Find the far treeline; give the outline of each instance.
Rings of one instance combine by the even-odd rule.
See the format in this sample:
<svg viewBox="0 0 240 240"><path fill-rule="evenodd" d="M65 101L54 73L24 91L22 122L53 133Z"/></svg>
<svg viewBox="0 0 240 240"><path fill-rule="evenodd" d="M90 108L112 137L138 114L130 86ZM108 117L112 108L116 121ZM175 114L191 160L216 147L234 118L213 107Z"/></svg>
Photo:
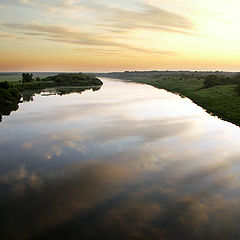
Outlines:
<svg viewBox="0 0 240 240"><path fill-rule="evenodd" d="M208 88L219 85L235 85L236 83L237 87L236 86L235 90L239 95L240 93L240 74L236 74L236 75L229 77L230 76L225 76L219 75L221 76L213 75L209 75L204 78L203 85L204 88Z"/></svg>
<svg viewBox="0 0 240 240"><path fill-rule="evenodd" d="M128 71L124 72L116 72L101 74L103 73L96 74L96 76L115 78L129 80L140 83L148 84L189 98L195 103L204 108L209 113L217 116L222 119L233 123L240 126L240 73L226 72L213 72L169 71Z"/></svg>
<svg viewBox="0 0 240 240"><path fill-rule="evenodd" d="M24 91L30 90L34 91L46 88L57 87L69 87L73 86L86 87L95 87L100 86L104 83L93 75L88 75L80 73L61 73L54 76L47 77L42 79L38 77L34 79L32 73L22 73L22 79L17 82L7 82L9 81L0 82L0 122L3 115L9 115L13 111L18 110L18 105L20 101L23 96Z"/></svg>
<svg viewBox="0 0 240 240"><path fill-rule="evenodd" d="M101 80L92 75L88 75L80 73L62 73L52 76L47 77L42 79L38 77L37 76L34 80L32 73L23 73L22 75L22 79L18 81L23 83L34 83L35 87L39 86L40 81L43 85L47 83L54 83L57 85L76 85L87 86L94 85L94 86L103 84ZM22 86L26 86L28 85L24 85Z"/></svg>

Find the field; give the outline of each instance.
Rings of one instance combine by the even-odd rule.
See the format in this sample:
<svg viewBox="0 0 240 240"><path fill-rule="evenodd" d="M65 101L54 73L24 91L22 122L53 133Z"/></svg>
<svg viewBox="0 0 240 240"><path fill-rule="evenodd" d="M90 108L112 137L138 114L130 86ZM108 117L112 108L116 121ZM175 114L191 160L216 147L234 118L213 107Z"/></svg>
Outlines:
<svg viewBox="0 0 240 240"><path fill-rule="evenodd" d="M11 82L19 82L17 81L21 80L22 76L21 77L22 73L20 72L0 72L0 82L6 81ZM37 77L42 78L46 78L46 77L55 75L58 73L48 72L33 72L33 77L35 78Z"/></svg>
<svg viewBox="0 0 240 240"><path fill-rule="evenodd" d="M201 106L205 109L210 113L230 122L234 123L240 126L240 98L235 90L238 85L221 85L208 88L203 88L203 79L193 78L184 78L180 79L180 77L171 77L165 78L163 77L158 79L136 79L133 81L139 82L146 83L154 86L158 88L162 88L167 90L171 92L177 93L185 96L191 99L192 101Z"/></svg>
<svg viewBox="0 0 240 240"><path fill-rule="evenodd" d="M222 119L233 123L240 126L240 97L236 91L237 85L221 85L215 86L208 88L203 88L204 76L198 75L160 75L154 75L150 73L148 75L144 72L143 76L129 73L127 75L123 73L122 74L114 75L114 72L104 76L110 77L123 78L136 82L148 84L169 91L189 98L195 103L204 108L209 113L217 116Z"/></svg>

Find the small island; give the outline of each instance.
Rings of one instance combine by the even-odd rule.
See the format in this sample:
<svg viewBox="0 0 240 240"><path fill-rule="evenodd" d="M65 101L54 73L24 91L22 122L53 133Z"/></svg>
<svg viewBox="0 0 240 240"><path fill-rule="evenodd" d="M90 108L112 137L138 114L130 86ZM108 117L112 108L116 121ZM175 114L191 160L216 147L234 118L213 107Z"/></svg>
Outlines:
<svg viewBox="0 0 240 240"><path fill-rule="evenodd" d="M100 88L102 85L104 83L93 75L88 75L81 73L61 73L53 76L49 76L42 79L38 77L33 78L33 74L29 73L22 73L22 79L17 82L7 82L9 81L0 82L0 122L3 115L9 115L13 111L18 110L18 105L24 96L24 92L31 90L34 94L34 91L38 91L43 89L57 87L72 87L70 86L79 87L84 87L84 89L91 89L95 90Z"/></svg>

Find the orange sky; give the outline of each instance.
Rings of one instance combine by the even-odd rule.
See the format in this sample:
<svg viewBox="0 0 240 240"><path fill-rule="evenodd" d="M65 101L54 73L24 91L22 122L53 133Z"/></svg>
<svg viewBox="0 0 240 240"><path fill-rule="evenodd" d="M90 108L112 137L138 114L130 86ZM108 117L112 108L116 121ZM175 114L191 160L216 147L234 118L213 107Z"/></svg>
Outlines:
<svg viewBox="0 0 240 240"><path fill-rule="evenodd" d="M55 0L51 1L39 0L0 0L0 13L1 17L0 24L0 71L102 71L137 70L216 70L239 71L240 67L240 33L238 29L240 22L240 16L238 11L240 7L239 1L233 0L192 1L188 0L132 0L126 1L104 0L100 1L86 0L79 1L75 0Z"/></svg>

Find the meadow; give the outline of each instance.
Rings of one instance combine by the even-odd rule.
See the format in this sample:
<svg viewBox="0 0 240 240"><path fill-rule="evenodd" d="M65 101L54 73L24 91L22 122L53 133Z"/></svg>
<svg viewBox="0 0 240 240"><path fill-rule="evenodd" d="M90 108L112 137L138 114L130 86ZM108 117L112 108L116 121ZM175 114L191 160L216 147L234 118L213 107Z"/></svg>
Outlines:
<svg viewBox="0 0 240 240"><path fill-rule="evenodd" d="M240 126L240 98L239 94L236 90L238 85L229 83L222 85L217 85L210 87L205 88L204 81L209 73L196 73L182 74L178 72L166 74L167 73L159 74L155 72L145 72L141 73L131 72L126 72L121 74L119 73L116 74L112 73L107 74L106 76L125 79L140 83L143 83L181 95L181 96L190 98L193 102L202 107L209 113L213 115L217 116L222 119L233 123ZM230 79L236 75L230 73L226 73L226 76ZM222 76L221 73L217 73L216 75Z"/></svg>

